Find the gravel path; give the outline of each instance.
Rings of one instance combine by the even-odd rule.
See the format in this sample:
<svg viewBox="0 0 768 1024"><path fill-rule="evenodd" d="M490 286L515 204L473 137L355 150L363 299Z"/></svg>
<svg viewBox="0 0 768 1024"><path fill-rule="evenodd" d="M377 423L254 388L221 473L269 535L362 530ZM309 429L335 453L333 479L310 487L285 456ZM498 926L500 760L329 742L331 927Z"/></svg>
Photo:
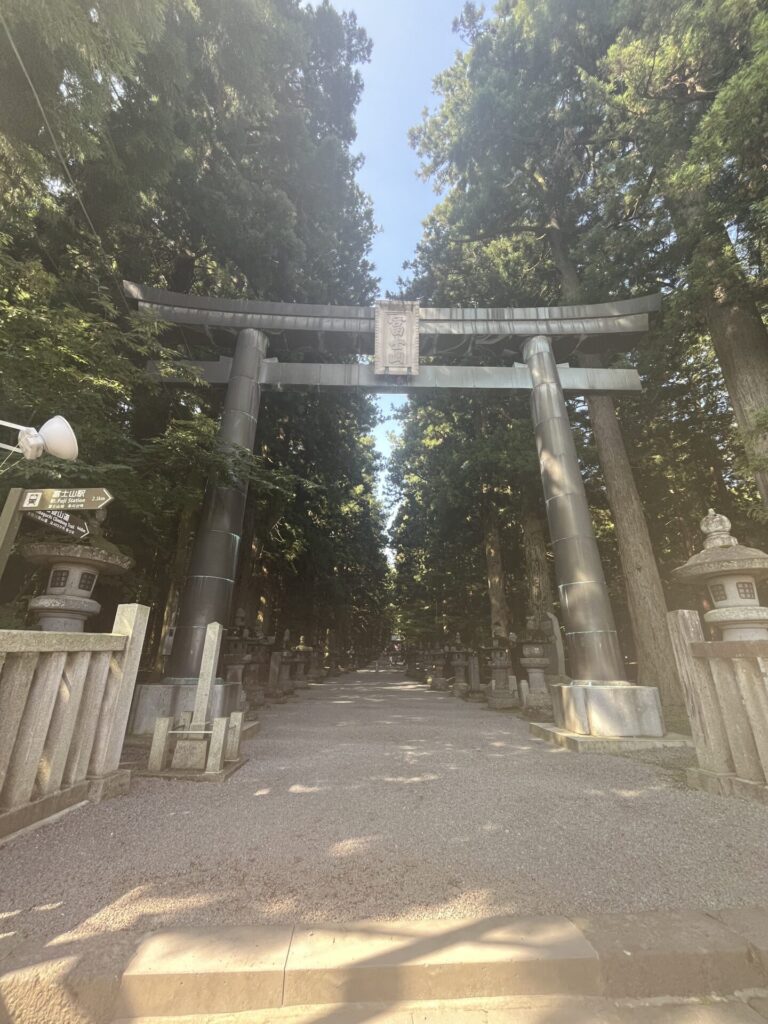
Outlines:
<svg viewBox="0 0 768 1024"><path fill-rule="evenodd" d="M552 913L768 905L768 808L682 789L677 775L657 766L604 755L575 755L529 738L525 722L427 690L393 672L364 672L306 690L296 701L266 711L260 734L246 745L250 761L224 785L137 779L129 796L82 808L0 849L0 954L61 935L92 942L103 932L179 925L484 916L491 913Z"/></svg>

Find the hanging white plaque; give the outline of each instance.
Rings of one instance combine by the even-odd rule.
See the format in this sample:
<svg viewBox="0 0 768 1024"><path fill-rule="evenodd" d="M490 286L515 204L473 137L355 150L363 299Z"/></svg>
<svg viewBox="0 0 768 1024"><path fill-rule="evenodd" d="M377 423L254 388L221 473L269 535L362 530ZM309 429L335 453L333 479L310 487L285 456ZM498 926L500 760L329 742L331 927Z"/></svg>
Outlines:
<svg viewBox="0 0 768 1024"><path fill-rule="evenodd" d="M417 375L419 371L419 303L396 300L378 300L375 309L375 356L374 369L376 374L403 375Z"/></svg>

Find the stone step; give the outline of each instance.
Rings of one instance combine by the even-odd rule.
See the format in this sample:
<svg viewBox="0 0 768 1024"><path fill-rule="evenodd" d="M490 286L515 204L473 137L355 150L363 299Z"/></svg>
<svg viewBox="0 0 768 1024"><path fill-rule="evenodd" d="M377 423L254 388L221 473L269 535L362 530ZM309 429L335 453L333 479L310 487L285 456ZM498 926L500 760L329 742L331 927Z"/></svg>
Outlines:
<svg viewBox="0 0 768 1024"><path fill-rule="evenodd" d="M630 1004L601 999L584 999L567 997L518 1000L487 999L481 1002L464 1000L390 1004L359 1004L294 1007L230 1014L148 1017L117 1020L112 1024L765 1024L767 1017L760 1012L768 1013L768 999L754 999L750 1003L734 1000L715 1002L689 1001L685 1003L640 1003Z"/></svg>
<svg viewBox="0 0 768 1024"><path fill-rule="evenodd" d="M538 918L500 917L472 920L370 922L312 927L268 926L160 931L144 939L123 973L115 1016L122 1019L250 1012L287 1007L401 1003L405 1001L446 1000L547 996L627 998L699 998L768 988L768 912L759 910L725 911L719 917L693 912L600 915L587 918L543 917Z"/></svg>

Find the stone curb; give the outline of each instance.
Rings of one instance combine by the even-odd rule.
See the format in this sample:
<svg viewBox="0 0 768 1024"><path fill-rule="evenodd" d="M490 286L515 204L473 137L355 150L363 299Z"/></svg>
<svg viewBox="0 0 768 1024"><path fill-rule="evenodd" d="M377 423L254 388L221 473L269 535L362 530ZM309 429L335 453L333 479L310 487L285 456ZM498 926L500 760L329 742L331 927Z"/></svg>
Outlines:
<svg viewBox="0 0 768 1024"><path fill-rule="evenodd" d="M714 915L686 911L604 915L569 920L564 917L523 918L505 917L466 921L363 922L345 925L200 929L161 931L145 939L123 973L116 1015L121 1018L224 1013L304 1005L394 1002L512 996L556 995L624 998L724 996L768 986L768 910L736 910Z"/></svg>
<svg viewBox="0 0 768 1024"><path fill-rule="evenodd" d="M305 1020L347 1021L340 1009L355 1004L390 1007L395 1021L397 1004L448 1001L439 1012L412 1020L441 1023L454 1018L475 1024L471 1014L459 1016L462 1001L482 999L484 1009L494 999L559 997L580 1005L591 1000L719 1000L740 993L743 1000L768 989L768 910L748 908L706 913L688 911L601 915L581 918L504 916L471 920L364 922L316 927L284 926L166 930L143 936L130 931L105 936L87 955L64 947L56 957L55 946L27 956L24 963L0 965L0 1021L16 1024L106 1024L133 1021L219 1015L279 1011L279 1019L302 1021L301 1007L315 1006ZM765 1000L750 1011L743 1002L722 1018L714 1009L667 1018L685 1024L756 1021ZM666 1016L609 1016L595 1015L594 1023L632 1021L665 1024ZM571 1018L564 1016L520 1017L521 1022L567 1023Z"/></svg>
<svg viewBox="0 0 768 1024"><path fill-rule="evenodd" d="M754 999L748 1004L740 1000L716 1002L673 1002L632 1004L600 999L581 999L577 996L473 1001L378 1004L356 1004L295 1007L239 1014L148 1017L117 1020L112 1024L766 1024L765 1010L761 1013L760 999Z"/></svg>
<svg viewBox="0 0 768 1024"><path fill-rule="evenodd" d="M672 748L684 748L695 749L691 736L671 732L661 737L599 737L574 733L555 725L543 723L529 723L529 732L532 737L576 753L621 753Z"/></svg>

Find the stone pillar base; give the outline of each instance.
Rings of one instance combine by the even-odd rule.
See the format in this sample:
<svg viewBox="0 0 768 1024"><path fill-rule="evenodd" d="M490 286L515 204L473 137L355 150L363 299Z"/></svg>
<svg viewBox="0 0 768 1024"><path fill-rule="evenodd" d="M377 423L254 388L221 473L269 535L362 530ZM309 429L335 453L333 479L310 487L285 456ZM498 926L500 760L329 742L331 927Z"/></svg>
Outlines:
<svg viewBox="0 0 768 1024"><path fill-rule="evenodd" d="M655 687L637 686L626 684L583 684L576 681L569 685L556 685L551 688L555 723L558 727L574 734L600 738L623 737L662 737L666 734L659 693Z"/></svg>
<svg viewBox="0 0 768 1024"><path fill-rule="evenodd" d="M520 707L520 702L515 694L508 690L490 690L487 694L487 703L489 708L495 710L508 710Z"/></svg>
<svg viewBox="0 0 768 1024"><path fill-rule="evenodd" d="M157 717L171 717L177 720L185 712L193 712L198 678L184 679L169 678L160 683L138 684L135 688L127 731L129 735L153 736ZM239 682L227 682L217 679L211 689L211 701L209 712L210 718L225 717L241 708L242 687Z"/></svg>
<svg viewBox="0 0 768 1024"><path fill-rule="evenodd" d="M548 690L530 689L526 682L521 705L525 710L537 711L549 713L553 712L553 703L552 698Z"/></svg>
<svg viewBox="0 0 768 1024"><path fill-rule="evenodd" d="M686 779L689 786L716 795L731 797L737 797L754 800L768 806L768 785L754 781L742 779L733 774L726 774L714 773L697 767L686 769Z"/></svg>
<svg viewBox="0 0 768 1024"><path fill-rule="evenodd" d="M462 695L463 699L467 700L467 701L480 703L486 701L487 697L485 689L467 689Z"/></svg>
<svg viewBox="0 0 768 1024"><path fill-rule="evenodd" d="M277 690L265 690L265 704L283 704L288 702L288 695L281 689Z"/></svg>
<svg viewBox="0 0 768 1024"><path fill-rule="evenodd" d="M669 748L685 748L693 750L693 742L689 736L673 733L668 733L660 737L637 736L623 737L600 737L574 733L548 723L530 723L529 732L532 737L543 740L551 744L576 753L597 753L622 754L633 751L659 750Z"/></svg>

